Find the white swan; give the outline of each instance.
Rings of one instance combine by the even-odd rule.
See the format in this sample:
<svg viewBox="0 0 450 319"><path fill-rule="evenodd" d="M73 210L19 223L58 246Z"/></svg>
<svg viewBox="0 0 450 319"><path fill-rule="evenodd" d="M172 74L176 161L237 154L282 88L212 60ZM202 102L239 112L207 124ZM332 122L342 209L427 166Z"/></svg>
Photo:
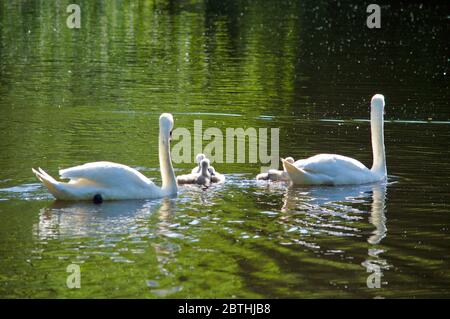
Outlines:
<svg viewBox="0 0 450 319"><path fill-rule="evenodd" d="M360 162L352 158L333 154L320 154L303 160L299 160L292 164L287 161L282 159L283 165L293 184L298 185L334 185L361 184L379 181L386 179L387 174L385 154L383 126L384 120L384 107L385 105L384 96L380 94L375 94L371 100L371 135L373 155L373 165L370 170Z"/></svg>
<svg viewBox="0 0 450 319"><path fill-rule="evenodd" d="M160 116L159 121L160 128L159 137L159 158L162 181L162 188L156 186L152 181L136 170L125 165L109 162L95 162L73 167L59 171L60 177L70 179L69 183L57 181L40 168L38 170L32 169L37 178L46 186L53 196L60 200L94 200L94 202L100 202L104 200L149 199L158 198L166 196L173 196L177 194L177 184L171 161L170 150L170 139L172 134L173 124L173 118L171 114L165 113Z"/></svg>
<svg viewBox="0 0 450 319"><path fill-rule="evenodd" d="M285 170L281 170L271 169L269 171L265 173L261 173L256 176L256 179L259 180L281 181L290 181L290 178L288 174ZM294 163L294 158L290 157L288 157L284 160L292 164Z"/></svg>

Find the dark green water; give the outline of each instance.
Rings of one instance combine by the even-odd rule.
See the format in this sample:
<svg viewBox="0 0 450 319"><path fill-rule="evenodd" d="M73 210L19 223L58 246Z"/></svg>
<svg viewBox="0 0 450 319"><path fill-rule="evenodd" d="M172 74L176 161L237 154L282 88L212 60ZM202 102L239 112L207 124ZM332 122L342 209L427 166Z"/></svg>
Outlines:
<svg viewBox="0 0 450 319"><path fill-rule="evenodd" d="M407 1L402 4L382 5L382 29L372 31L365 26L366 6L348 0L330 4L324 1L80 1L82 26L78 31L66 28L66 1L1 1L0 9L0 298L132 297L143 298L180 297L184 298L337 297L450 297L449 165L450 149L448 7ZM204 190L197 187L182 187L177 199L113 202L100 204L55 202L31 173L31 167L42 167L55 176L59 169L91 161L106 160L127 164L160 182L157 148L158 118L161 112L173 112L176 126L192 130L194 120L203 120L203 128L280 128L280 156L306 157L323 152L352 156L371 166L369 99L375 92L386 96L385 137L389 179L388 184L351 187L290 188L285 185L256 182L254 178L262 164L214 164L227 178L226 183ZM81 289L66 288L66 266L73 263L81 266ZM382 274L380 288L368 288L367 279L375 269ZM177 174L188 172L193 164L175 164Z"/></svg>

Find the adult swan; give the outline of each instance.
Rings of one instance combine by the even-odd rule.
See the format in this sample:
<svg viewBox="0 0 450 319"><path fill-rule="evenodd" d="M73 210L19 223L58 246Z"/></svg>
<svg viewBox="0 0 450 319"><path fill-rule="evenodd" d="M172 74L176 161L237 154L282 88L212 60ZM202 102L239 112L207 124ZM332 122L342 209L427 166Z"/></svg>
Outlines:
<svg viewBox="0 0 450 319"><path fill-rule="evenodd" d="M58 200L92 200L97 203L106 200L149 199L158 198L166 196L172 196L177 194L177 184L176 179L171 161L170 150L170 139L172 134L173 124L173 118L171 114L165 113L160 116L159 121L160 128L159 137L159 158L162 181L162 188L156 186L152 181L136 170L127 166L110 162L95 162L60 170L59 174L61 178L70 179L69 183L57 181L40 168L37 170L31 169L37 177Z"/></svg>
<svg viewBox="0 0 450 319"><path fill-rule="evenodd" d="M384 141L383 125L384 107L385 105L384 96L380 94L375 94L371 100L371 134L373 154L373 165L370 170L360 162L352 158L333 154L320 154L303 160L299 160L292 164L287 161L282 159L283 165L293 184L298 185L336 185L361 184L375 182L385 180L387 175Z"/></svg>

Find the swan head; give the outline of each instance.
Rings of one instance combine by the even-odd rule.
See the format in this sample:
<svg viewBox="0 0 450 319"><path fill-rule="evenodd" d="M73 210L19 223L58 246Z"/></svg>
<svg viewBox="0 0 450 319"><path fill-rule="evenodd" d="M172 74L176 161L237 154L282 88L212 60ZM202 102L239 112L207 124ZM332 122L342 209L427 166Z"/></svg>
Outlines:
<svg viewBox="0 0 450 319"><path fill-rule="evenodd" d="M371 102L371 108L374 110L378 110L382 111L384 110L385 102L384 96L381 94L376 94L372 97Z"/></svg>
<svg viewBox="0 0 450 319"><path fill-rule="evenodd" d="M293 157L289 157L285 158L285 162L286 161L289 163L293 164L295 161Z"/></svg>
<svg viewBox="0 0 450 319"><path fill-rule="evenodd" d="M165 136L171 138L172 134L172 131L174 126L174 122L172 114L168 113L162 113L159 119L160 128L161 132L163 132Z"/></svg>

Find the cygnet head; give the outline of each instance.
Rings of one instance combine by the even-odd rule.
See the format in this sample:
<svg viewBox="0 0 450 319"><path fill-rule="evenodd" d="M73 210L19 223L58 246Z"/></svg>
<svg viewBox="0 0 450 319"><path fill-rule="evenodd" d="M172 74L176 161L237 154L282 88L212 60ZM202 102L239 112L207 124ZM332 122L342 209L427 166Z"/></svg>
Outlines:
<svg viewBox="0 0 450 319"><path fill-rule="evenodd" d="M207 157L205 155L201 153L200 153L198 154L197 154L196 158L196 162L200 164L201 161Z"/></svg>
<svg viewBox="0 0 450 319"><path fill-rule="evenodd" d="M160 131L162 133L170 138L171 138L172 134L172 131L174 126L174 122L172 114L168 113L162 113L159 119Z"/></svg>

